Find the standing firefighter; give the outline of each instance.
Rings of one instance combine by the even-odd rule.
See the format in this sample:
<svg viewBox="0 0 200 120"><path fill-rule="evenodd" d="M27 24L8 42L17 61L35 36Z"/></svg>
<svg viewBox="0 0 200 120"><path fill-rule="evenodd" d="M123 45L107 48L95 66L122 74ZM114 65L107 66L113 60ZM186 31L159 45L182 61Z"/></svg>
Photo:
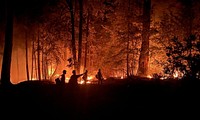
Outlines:
<svg viewBox="0 0 200 120"><path fill-rule="evenodd" d="M78 74L77 76L75 69L74 71L73 69L72 74L69 80L69 84L72 85L78 85L78 78L85 74L86 73Z"/></svg>
<svg viewBox="0 0 200 120"><path fill-rule="evenodd" d="M56 84L63 85L65 84L65 80L66 70L63 70L62 76L61 74L60 76L61 78L59 80L59 77L55 79Z"/></svg>
<svg viewBox="0 0 200 120"><path fill-rule="evenodd" d="M82 78L83 78L84 82L84 84L86 84L88 80L87 81L88 77L88 71L86 70Z"/></svg>
<svg viewBox="0 0 200 120"><path fill-rule="evenodd" d="M104 79L101 72L101 69L99 69L96 75L96 77L98 80L98 84L102 84Z"/></svg>
<svg viewBox="0 0 200 120"><path fill-rule="evenodd" d="M65 84L65 78L66 70L63 70L63 74L61 76L61 84Z"/></svg>

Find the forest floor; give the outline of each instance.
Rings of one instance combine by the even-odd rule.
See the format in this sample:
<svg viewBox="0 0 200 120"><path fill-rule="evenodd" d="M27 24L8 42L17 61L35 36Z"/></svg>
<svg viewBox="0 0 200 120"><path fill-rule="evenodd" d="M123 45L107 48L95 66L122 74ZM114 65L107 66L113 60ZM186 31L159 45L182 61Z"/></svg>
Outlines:
<svg viewBox="0 0 200 120"><path fill-rule="evenodd" d="M0 86L0 110L1 108L0 117L7 120L12 118L20 119L52 119L59 120L63 119L78 120L86 120L93 119L91 120L102 119L118 119L122 118L124 120L129 119L156 118L161 119L166 118L171 119L176 117L177 118L188 116L192 119L192 117L199 117L200 104L200 82L184 82L176 81L172 82L168 81L159 81L137 80L117 80L112 79L105 81L103 85L93 84L88 84L84 85L80 84L76 87L72 87L67 84L64 86L59 86L55 84L47 82L37 81L28 81L17 84L11 87L7 88Z"/></svg>

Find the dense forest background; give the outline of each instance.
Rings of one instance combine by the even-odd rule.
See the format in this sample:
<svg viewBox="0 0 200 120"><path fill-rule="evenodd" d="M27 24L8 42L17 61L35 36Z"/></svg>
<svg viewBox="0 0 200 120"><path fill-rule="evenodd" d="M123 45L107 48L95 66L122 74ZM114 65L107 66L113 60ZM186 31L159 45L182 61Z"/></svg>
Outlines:
<svg viewBox="0 0 200 120"><path fill-rule="evenodd" d="M167 0L102 0L42 0L44 1L35 0L28 1L24 0L12 1L9 4L4 0L0 3L0 42L4 43L5 39L6 23L8 14L8 10L13 9L13 41L10 77L12 83L18 83L25 80L40 79L48 79L53 80L57 75L61 74L63 69L67 69L67 76L70 77L72 69L76 69L80 73L87 69L90 75L94 75L100 67L105 77L125 77L135 75L151 76L156 73L164 75L167 65L171 74L178 71L184 73L188 68L184 67L184 70L180 67L188 64L181 65L171 64L170 56L173 51L169 52L170 48L180 43L180 45L185 44L184 40L192 40L188 44L192 43L198 47L194 49L185 50L185 48L176 50L190 52L189 56L194 56L199 53L198 45L199 43L200 15L200 2L197 0L177 0L173 1ZM0 44L0 64L3 65L3 58L4 44ZM195 35L195 38L189 39L191 35ZM184 60L185 54L181 59ZM146 43L148 47L144 47ZM182 48L180 46L176 48ZM0 71L2 71L1 66Z"/></svg>

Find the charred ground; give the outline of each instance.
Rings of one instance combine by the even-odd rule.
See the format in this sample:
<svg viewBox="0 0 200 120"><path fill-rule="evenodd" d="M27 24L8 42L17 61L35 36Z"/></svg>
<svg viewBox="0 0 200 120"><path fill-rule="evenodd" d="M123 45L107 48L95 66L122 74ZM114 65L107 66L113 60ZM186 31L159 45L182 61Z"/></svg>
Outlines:
<svg viewBox="0 0 200 120"><path fill-rule="evenodd" d="M121 80L117 79L108 79L103 85L91 84L83 85L79 85L76 87L69 86L67 83L65 86L58 86L54 83L42 81L29 81L23 82L8 88L4 88L1 86L0 91L1 113L1 117L5 119L13 118L18 119L64 119L116 119L120 118L124 119L145 118L171 118L175 116L182 117L188 115L191 117L194 117L196 111L198 116L199 102L199 93L200 89L199 85L200 81L185 80L187 81L173 81L169 80L161 81L138 79ZM192 115L190 114L192 111Z"/></svg>

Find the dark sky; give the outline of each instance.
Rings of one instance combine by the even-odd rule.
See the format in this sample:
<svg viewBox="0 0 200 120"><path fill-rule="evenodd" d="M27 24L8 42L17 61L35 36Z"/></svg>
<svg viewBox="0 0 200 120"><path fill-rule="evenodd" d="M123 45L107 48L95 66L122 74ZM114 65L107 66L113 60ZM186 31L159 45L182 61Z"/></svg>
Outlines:
<svg viewBox="0 0 200 120"><path fill-rule="evenodd" d="M39 11L40 13L42 9L46 4L51 5L55 4L55 3L60 0L10 0L13 1L15 9L16 14L24 14L29 12L34 14L38 14ZM165 4L170 2L170 0L152 0L152 4L156 4L155 5L160 7L158 8L163 8L167 5ZM3 14L5 3L6 0L1 0L0 3L0 14Z"/></svg>
<svg viewBox="0 0 200 120"><path fill-rule="evenodd" d="M53 5L57 2L55 1L60 1L58 0L11 0L11 1L13 4L14 8L14 12L15 16L33 16L33 17L41 14L43 9L46 5ZM0 22L2 22L4 17L5 17L5 12L6 0L1 0L0 3Z"/></svg>
<svg viewBox="0 0 200 120"><path fill-rule="evenodd" d="M14 4L15 8L15 12L19 14L19 13L34 12L36 13L40 11L46 4L51 5L55 4L55 3L60 0L11 0ZM156 6L160 6L159 8L165 7L166 3L168 3L172 0L152 0L152 4L156 4ZM1 0L0 3L0 8L1 12L0 10L1 14L2 14L3 9L2 11L3 8L4 10L5 2L7 0Z"/></svg>

